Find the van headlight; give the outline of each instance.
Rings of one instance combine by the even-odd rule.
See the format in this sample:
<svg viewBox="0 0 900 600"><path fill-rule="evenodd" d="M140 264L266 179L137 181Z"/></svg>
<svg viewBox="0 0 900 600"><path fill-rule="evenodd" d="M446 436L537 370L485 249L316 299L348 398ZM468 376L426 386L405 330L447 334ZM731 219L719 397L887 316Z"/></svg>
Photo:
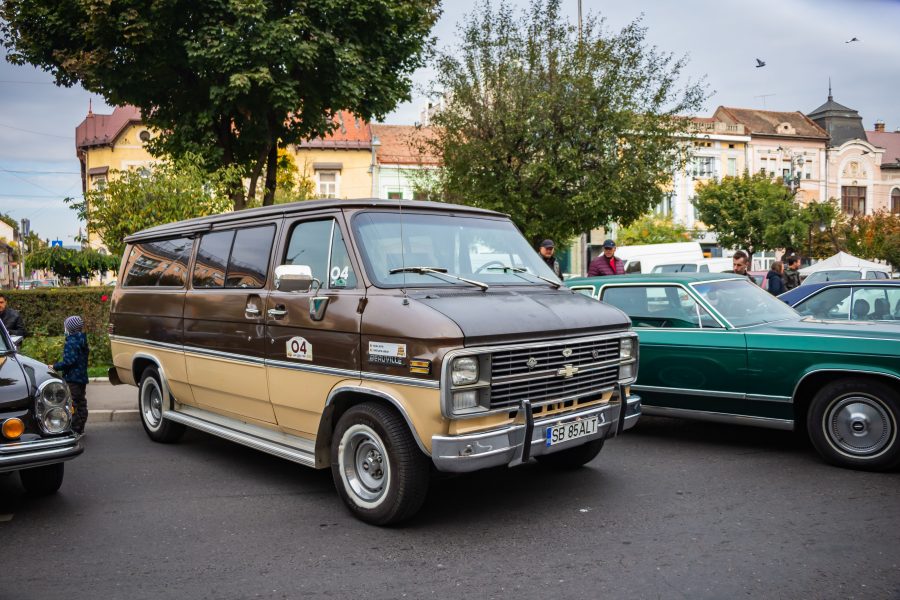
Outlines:
<svg viewBox="0 0 900 600"><path fill-rule="evenodd" d="M454 386L463 385L468 385L476 383L479 378L479 367L477 357L461 357L454 360L451 366L451 381Z"/></svg>
<svg viewBox="0 0 900 600"><path fill-rule="evenodd" d="M38 389L35 404L36 419L43 431L49 434L58 434L64 432L71 427L72 413L72 400L67 384L54 378L41 384Z"/></svg>
<svg viewBox="0 0 900 600"><path fill-rule="evenodd" d="M634 338L622 338L620 346L620 359L625 360L633 358L634 354Z"/></svg>

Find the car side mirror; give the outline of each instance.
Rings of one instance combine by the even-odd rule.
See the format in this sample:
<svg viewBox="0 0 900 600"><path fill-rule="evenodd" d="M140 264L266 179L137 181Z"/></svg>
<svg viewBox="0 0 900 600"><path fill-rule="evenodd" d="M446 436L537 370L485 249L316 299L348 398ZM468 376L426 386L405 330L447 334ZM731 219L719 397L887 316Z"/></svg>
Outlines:
<svg viewBox="0 0 900 600"><path fill-rule="evenodd" d="M278 265L275 270L275 286L279 291L294 292L307 292L316 283L316 290L322 285L317 279L313 277L312 272L310 267L306 265Z"/></svg>
<svg viewBox="0 0 900 600"><path fill-rule="evenodd" d="M17 351L20 349L23 340L23 336L15 335L11 335L10 338Z"/></svg>

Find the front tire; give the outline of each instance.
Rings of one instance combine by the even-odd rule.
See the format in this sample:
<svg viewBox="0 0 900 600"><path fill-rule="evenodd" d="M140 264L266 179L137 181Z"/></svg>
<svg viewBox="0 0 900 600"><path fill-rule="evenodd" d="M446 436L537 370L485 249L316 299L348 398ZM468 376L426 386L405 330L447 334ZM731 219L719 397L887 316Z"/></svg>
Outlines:
<svg viewBox="0 0 900 600"><path fill-rule="evenodd" d="M184 435L185 426L179 423L175 423L164 418L163 413L163 405L166 399L161 377L156 367L147 367L141 376L139 388L139 412L142 425L148 436L154 441L162 443L175 443Z"/></svg>
<svg viewBox="0 0 900 600"><path fill-rule="evenodd" d="M814 396L807 417L807 429L812 445L828 463L847 468L876 471L888 470L900 466L900 442L898 438L898 418L900 414L900 398L896 392L881 382L865 379L854 378L839 380L826 385Z"/></svg>
<svg viewBox="0 0 900 600"><path fill-rule="evenodd" d="M426 456L421 452L404 420L392 409L376 403L365 403L354 406L341 416L334 432L331 450L331 466L334 483L339 495L351 512L362 521L377 525L388 525L398 523L413 516L423 504L429 484L430 464Z"/></svg>
<svg viewBox="0 0 900 600"><path fill-rule="evenodd" d="M588 463L598 456L604 445L604 440L600 439L550 454L543 455L535 457L538 462L547 467L565 470L571 470L579 468Z"/></svg>
<svg viewBox="0 0 900 600"><path fill-rule="evenodd" d="M30 494L37 496L44 496L52 494L58 491L61 486L64 476L64 463L54 463L54 464L27 469L19 471L20 479L25 490Z"/></svg>

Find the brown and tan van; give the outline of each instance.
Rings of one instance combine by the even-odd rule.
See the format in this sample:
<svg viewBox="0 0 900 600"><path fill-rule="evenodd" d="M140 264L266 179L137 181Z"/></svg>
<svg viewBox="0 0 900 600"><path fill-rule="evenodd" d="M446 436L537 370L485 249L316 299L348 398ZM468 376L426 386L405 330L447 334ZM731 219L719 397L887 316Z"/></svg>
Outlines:
<svg viewBox="0 0 900 600"><path fill-rule="evenodd" d="M352 512L365 521L385 525L412 516L422 505L432 470L462 472L523 463L533 458L552 467L577 467L596 457L605 440L634 425L640 414L640 399L629 391L637 373L638 340L623 312L564 288L507 217L499 213L450 204L372 200L321 200L254 209L160 226L130 235L112 301L110 327L114 366L111 381L137 385L142 426L153 440L174 443L188 426L312 467L331 469L338 492Z"/></svg>

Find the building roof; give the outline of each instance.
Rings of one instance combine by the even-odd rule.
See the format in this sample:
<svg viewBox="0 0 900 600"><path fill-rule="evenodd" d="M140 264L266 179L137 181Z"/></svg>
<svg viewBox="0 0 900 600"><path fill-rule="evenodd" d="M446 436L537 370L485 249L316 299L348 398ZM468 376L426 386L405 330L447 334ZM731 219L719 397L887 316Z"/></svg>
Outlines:
<svg viewBox="0 0 900 600"><path fill-rule="evenodd" d="M885 149L882 159L881 168L895 168L900 169L900 131L896 132L878 131L865 131L866 138L872 145Z"/></svg>
<svg viewBox="0 0 900 600"><path fill-rule="evenodd" d="M408 125L394 125L372 124L372 130L380 142L377 152L378 164L418 165L426 165L433 166L442 164L441 157L432 153L426 142L435 138L432 127L423 127Z"/></svg>
<svg viewBox="0 0 900 600"><path fill-rule="evenodd" d="M372 136L371 125L366 121L355 116L348 111L342 111L334 116L335 127L328 135L303 141L297 146L301 148L334 149L370 149Z"/></svg>
<svg viewBox="0 0 900 600"><path fill-rule="evenodd" d="M829 145L833 147L839 146L850 140L865 140L866 136L861 117L857 111L835 102L829 86L829 94L825 103L807 115L830 135Z"/></svg>
<svg viewBox="0 0 900 600"><path fill-rule="evenodd" d="M799 111L787 112L773 111L719 106L713 117L719 120L743 124L750 135L780 137L797 137L826 140L828 136L827 132Z"/></svg>
<svg viewBox="0 0 900 600"><path fill-rule="evenodd" d="M111 115L94 114L90 109L85 119L76 128L76 150L96 146L109 145L131 124L141 124L141 116L140 109L134 106L127 105L114 108Z"/></svg>

